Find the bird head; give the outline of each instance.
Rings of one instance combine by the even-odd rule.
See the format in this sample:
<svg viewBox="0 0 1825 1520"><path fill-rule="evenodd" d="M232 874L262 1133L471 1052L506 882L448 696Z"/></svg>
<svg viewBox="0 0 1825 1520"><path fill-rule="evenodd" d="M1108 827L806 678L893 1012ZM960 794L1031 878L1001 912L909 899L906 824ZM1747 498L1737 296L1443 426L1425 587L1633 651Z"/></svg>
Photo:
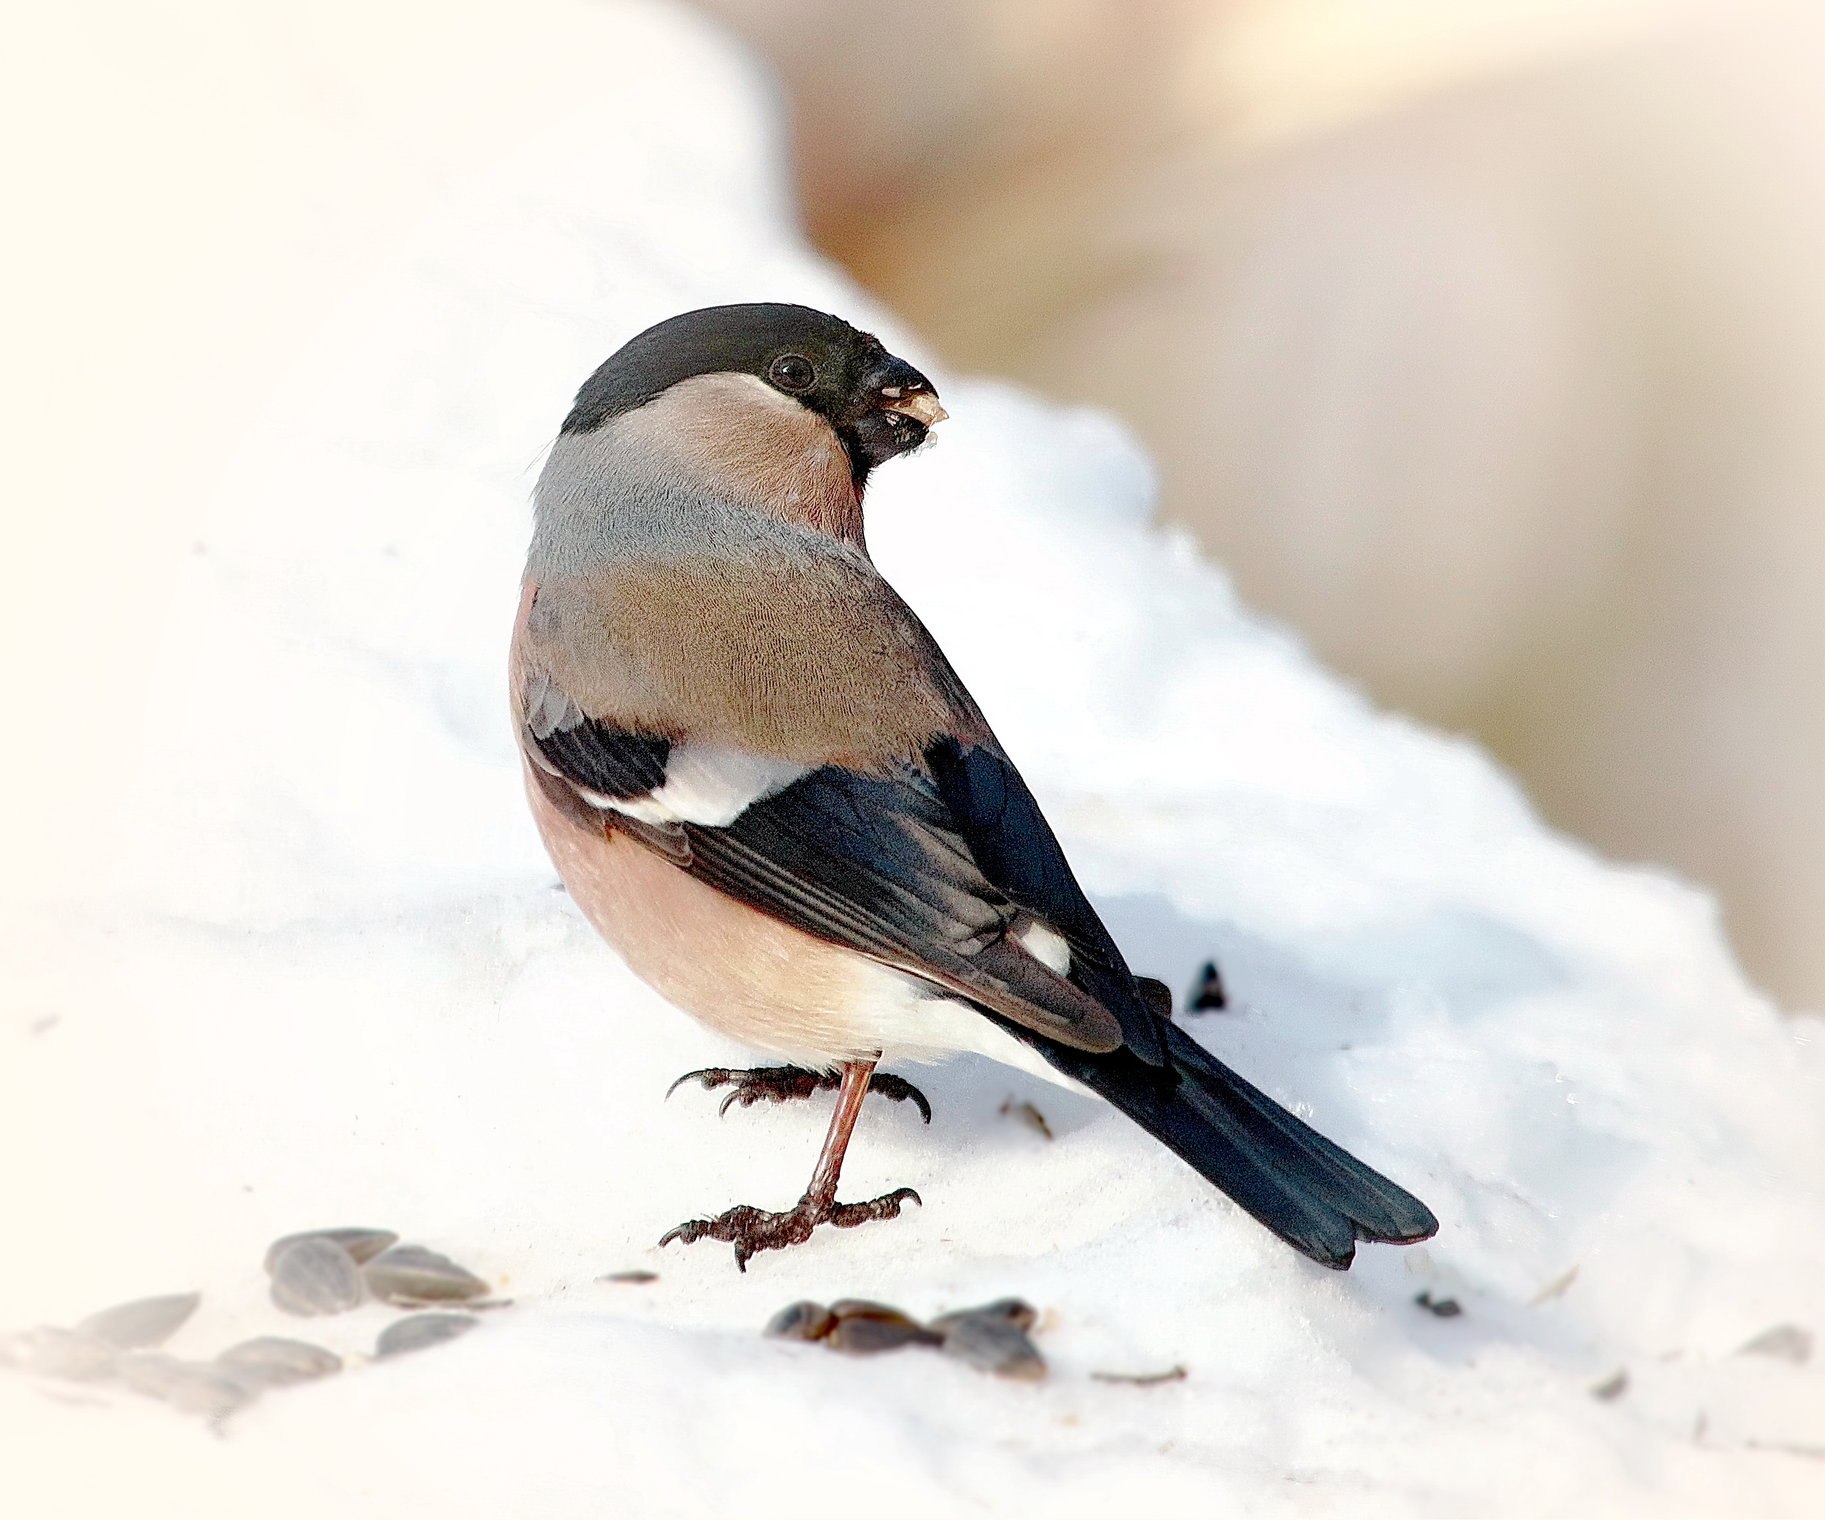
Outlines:
<svg viewBox="0 0 1825 1520"><path fill-rule="evenodd" d="M858 487L873 468L924 443L932 426L947 416L930 381L912 365L888 352L877 338L832 315L801 306L777 303L753 303L699 309L668 319L637 335L606 361L583 386L564 425L564 433L587 433L697 377L724 375L744 377L827 420L846 452Z"/></svg>

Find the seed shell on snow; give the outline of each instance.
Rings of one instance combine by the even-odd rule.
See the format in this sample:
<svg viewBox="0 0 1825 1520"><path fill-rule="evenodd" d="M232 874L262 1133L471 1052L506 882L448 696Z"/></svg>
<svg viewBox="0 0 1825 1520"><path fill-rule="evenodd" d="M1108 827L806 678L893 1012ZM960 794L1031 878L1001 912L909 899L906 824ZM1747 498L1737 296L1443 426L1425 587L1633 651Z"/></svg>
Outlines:
<svg viewBox="0 0 1825 1520"><path fill-rule="evenodd" d="M328 1240L344 1249L358 1264L366 1262L397 1243L399 1237L395 1232L367 1227L337 1227L289 1234L273 1241L264 1258L264 1268L269 1274L273 1271L279 1254L288 1247L305 1240L316 1239Z"/></svg>
<svg viewBox="0 0 1825 1520"><path fill-rule="evenodd" d="M996 1376L1022 1381L1037 1381L1046 1377L1046 1365L1037 1348L1015 1319L1003 1314L980 1311L970 1311L947 1317L940 1345L943 1353Z"/></svg>
<svg viewBox="0 0 1825 1520"><path fill-rule="evenodd" d="M1038 1312L1032 1305L1017 1297L1006 1297L977 1306L949 1312L930 1321L930 1328L941 1335L945 1333L949 1325L964 1317L999 1317L1010 1321L1023 1331L1030 1331L1037 1322Z"/></svg>
<svg viewBox="0 0 1825 1520"><path fill-rule="evenodd" d="M116 1305L89 1315L76 1326L76 1332L93 1336L120 1350L137 1350L160 1345L192 1316L200 1303L200 1294L193 1292L140 1299Z"/></svg>
<svg viewBox="0 0 1825 1520"><path fill-rule="evenodd" d="M271 1386L284 1386L333 1374L342 1368L342 1359L333 1352L313 1344L285 1337L263 1336L244 1341L220 1353L215 1360L218 1366Z"/></svg>
<svg viewBox="0 0 1825 1520"><path fill-rule="evenodd" d="M120 1381L132 1391L162 1401L183 1412L203 1415L213 1420L222 1420L258 1397L263 1388L260 1380L239 1370L210 1363L187 1361L159 1352L135 1352L122 1357L117 1368Z"/></svg>
<svg viewBox="0 0 1825 1520"><path fill-rule="evenodd" d="M488 1294L488 1283L444 1256L421 1246L404 1246L390 1249L368 1262L362 1271L369 1290L377 1299L396 1304L417 1304L475 1299Z"/></svg>
<svg viewBox="0 0 1825 1520"><path fill-rule="evenodd" d="M1814 1346L1814 1338L1809 1330L1794 1324L1779 1324L1759 1334L1737 1349L1736 1355L1763 1356L1802 1365L1810 1359Z"/></svg>
<svg viewBox="0 0 1825 1520"><path fill-rule="evenodd" d="M270 1295L275 1305L286 1312L302 1316L315 1316L336 1313L356 1307L364 1297L361 1269L344 1246L320 1234L291 1242L276 1254L272 1261Z"/></svg>
<svg viewBox="0 0 1825 1520"><path fill-rule="evenodd" d="M1089 1376L1095 1381L1112 1384L1147 1387L1182 1381L1188 1377L1188 1368L1182 1364L1176 1364L1164 1370L1148 1373L1131 1373L1107 1371L1092 1371Z"/></svg>
<svg viewBox="0 0 1825 1520"><path fill-rule="evenodd" d="M829 1306L834 1322L822 1339L832 1349L851 1354L868 1355L916 1344L938 1344L939 1337L912 1318L892 1306L865 1300L841 1300Z"/></svg>
<svg viewBox="0 0 1825 1520"><path fill-rule="evenodd" d="M456 1338L475 1328L481 1322L470 1315L444 1312L431 1312L407 1316L387 1327L376 1340L375 1356L384 1358L421 1350Z"/></svg>
<svg viewBox="0 0 1825 1520"><path fill-rule="evenodd" d="M794 1340L815 1341L823 1339L836 1324L835 1317L826 1306L808 1300L801 1300L787 1306L772 1317L762 1332L769 1337Z"/></svg>
<svg viewBox="0 0 1825 1520"><path fill-rule="evenodd" d="M36 1375L74 1381L101 1380L113 1373L118 1356L117 1348L97 1336L60 1327L44 1326L8 1337L0 1347L0 1360L22 1371Z"/></svg>

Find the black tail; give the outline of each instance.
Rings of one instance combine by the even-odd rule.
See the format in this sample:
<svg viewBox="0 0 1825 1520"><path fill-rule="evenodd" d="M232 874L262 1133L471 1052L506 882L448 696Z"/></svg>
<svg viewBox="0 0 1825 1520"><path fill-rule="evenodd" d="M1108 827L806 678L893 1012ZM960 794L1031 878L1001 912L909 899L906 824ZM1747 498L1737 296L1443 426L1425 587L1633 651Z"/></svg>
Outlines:
<svg viewBox="0 0 1825 1520"><path fill-rule="evenodd" d="M1351 1266L1356 1242L1413 1242L1433 1236L1439 1224L1425 1204L1324 1137L1210 1055L1179 1027L1166 1023L1166 1066L1151 1066L1124 1048L1109 1054L1088 1054L1004 1025L1041 1051L1051 1064L1098 1093L1186 1161L1286 1243L1318 1263L1340 1270Z"/></svg>

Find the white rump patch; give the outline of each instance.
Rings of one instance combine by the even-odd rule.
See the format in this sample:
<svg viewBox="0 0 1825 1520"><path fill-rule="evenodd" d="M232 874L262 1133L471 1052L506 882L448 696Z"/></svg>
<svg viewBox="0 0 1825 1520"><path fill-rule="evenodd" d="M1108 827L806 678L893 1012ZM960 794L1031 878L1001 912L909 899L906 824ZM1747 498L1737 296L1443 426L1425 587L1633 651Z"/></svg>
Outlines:
<svg viewBox="0 0 1825 1520"><path fill-rule="evenodd" d="M1014 937L1024 950L1048 969L1061 976L1068 975L1072 962L1069 945L1063 936L1048 924L1035 918L1023 918L1014 929Z"/></svg>
<svg viewBox="0 0 1825 1520"><path fill-rule="evenodd" d="M755 802L775 794L806 773L806 767L733 748L709 745L687 744L671 749L663 786L639 798L609 798L581 788L578 793L593 806L612 809L654 825L686 822L708 827L725 827Z"/></svg>

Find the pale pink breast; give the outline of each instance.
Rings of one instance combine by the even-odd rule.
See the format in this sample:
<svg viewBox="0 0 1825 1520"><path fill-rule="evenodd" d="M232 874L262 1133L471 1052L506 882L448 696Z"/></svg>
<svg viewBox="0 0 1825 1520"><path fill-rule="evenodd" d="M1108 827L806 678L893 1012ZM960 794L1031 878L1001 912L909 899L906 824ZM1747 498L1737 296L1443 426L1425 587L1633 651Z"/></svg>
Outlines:
<svg viewBox="0 0 1825 1520"><path fill-rule="evenodd" d="M719 893L620 833L587 826L557 808L529 773L527 793L542 839L568 890L591 923L637 975L673 1004L734 1040L805 1065L831 1069L845 1059L865 1058L877 1048L880 1031L870 1027L870 1007L882 972L863 959L805 935Z"/></svg>

